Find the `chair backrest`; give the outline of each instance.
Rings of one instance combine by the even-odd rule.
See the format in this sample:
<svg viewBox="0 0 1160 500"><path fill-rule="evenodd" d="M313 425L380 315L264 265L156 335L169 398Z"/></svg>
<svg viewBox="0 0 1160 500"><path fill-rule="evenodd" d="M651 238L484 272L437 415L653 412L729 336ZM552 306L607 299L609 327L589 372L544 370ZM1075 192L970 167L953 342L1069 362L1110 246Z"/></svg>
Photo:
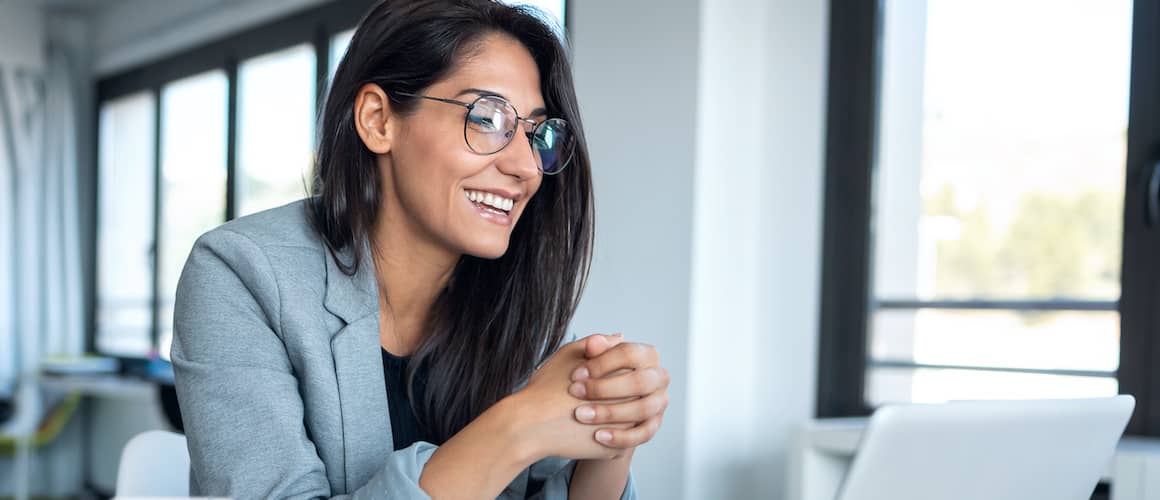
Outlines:
<svg viewBox="0 0 1160 500"><path fill-rule="evenodd" d="M121 497L162 497L167 496L184 497L189 495L189 472L190 462L185 437L179 434L161 430L152 430L135 435L125 446L121 455L116 486L116 496Z"/></svg>

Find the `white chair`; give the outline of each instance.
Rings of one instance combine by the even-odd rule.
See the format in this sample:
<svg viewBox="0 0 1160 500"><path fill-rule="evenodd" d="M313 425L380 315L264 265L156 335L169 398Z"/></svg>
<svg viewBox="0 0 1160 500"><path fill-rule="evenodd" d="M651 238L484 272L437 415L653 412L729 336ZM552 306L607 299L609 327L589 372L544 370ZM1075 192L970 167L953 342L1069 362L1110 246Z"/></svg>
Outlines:
<svg viewBox="0 0 1160 500"><path fill-rule="evenodd" d="M190 463L185 436L176 433L160 430L152 430L135 435L125 446L121 455L116 486L116 497L187 497L189 493L189 471Z"/></svg>

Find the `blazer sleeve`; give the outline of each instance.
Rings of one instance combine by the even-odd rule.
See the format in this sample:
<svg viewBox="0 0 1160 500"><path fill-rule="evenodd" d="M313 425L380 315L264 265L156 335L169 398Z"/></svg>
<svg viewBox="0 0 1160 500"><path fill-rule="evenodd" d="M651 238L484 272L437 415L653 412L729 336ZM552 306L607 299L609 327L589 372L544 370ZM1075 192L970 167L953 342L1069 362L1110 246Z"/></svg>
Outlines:
<svg viewBox="0 0 1160 500"><path fill-rule="evenodd" d="M202 235L194 246L178 284L174 317L174 340L171 354L190 456L191 495L230 497L240 500L254 498L330 499L332 492L325 468L304 426L304 406L285 346L277 332L280 315L279 289L270 262L259 246L242 234L221 228ZM428 499L418 484L422 469L437 447L428 443L419 443L394 452L371 480L348 496L355 498Z"/></svg>
<svg viewBox="0 0 1160 500"><path fill-rule="evenodd" d="M567 500L572 475L577 461L555 457L548 457L537 462L524 472L499 496L497 500ZM620 497L621 500L637 500L637 493L633 478L630 472L624 489Z"/></svg>

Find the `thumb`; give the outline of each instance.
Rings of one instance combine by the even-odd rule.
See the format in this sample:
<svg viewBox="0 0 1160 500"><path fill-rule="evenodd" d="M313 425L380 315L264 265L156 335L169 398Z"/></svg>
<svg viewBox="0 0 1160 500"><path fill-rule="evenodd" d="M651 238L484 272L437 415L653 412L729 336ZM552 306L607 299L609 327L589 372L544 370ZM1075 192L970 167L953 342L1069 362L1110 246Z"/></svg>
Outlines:
<svg viewBox="0 0 1160 500"><path fill-rule="evenodd" d="M609 349L623 342L623 335L619 334L607 335L598 334L590 336L586 339L585 348L586 357L590 359L601 355Z"/></svg>

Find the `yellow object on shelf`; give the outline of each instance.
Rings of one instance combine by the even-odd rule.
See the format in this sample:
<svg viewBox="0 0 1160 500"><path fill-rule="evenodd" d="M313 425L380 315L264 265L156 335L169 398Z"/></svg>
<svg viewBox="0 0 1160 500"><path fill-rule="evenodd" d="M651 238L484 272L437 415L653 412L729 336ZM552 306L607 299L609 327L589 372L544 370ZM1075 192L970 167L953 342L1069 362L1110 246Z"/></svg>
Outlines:
<svg viewBox="0 0 1160 500"><path fill-rule="evenodd" d="M33 447L41 447L55 440L76 411L81 399L81 393L75 391L70 393L54 406L43 419L38 427L32 443ZM18 442L18 437L9 435L0 435L0 454L9 455L15 452Z"/></svg>

